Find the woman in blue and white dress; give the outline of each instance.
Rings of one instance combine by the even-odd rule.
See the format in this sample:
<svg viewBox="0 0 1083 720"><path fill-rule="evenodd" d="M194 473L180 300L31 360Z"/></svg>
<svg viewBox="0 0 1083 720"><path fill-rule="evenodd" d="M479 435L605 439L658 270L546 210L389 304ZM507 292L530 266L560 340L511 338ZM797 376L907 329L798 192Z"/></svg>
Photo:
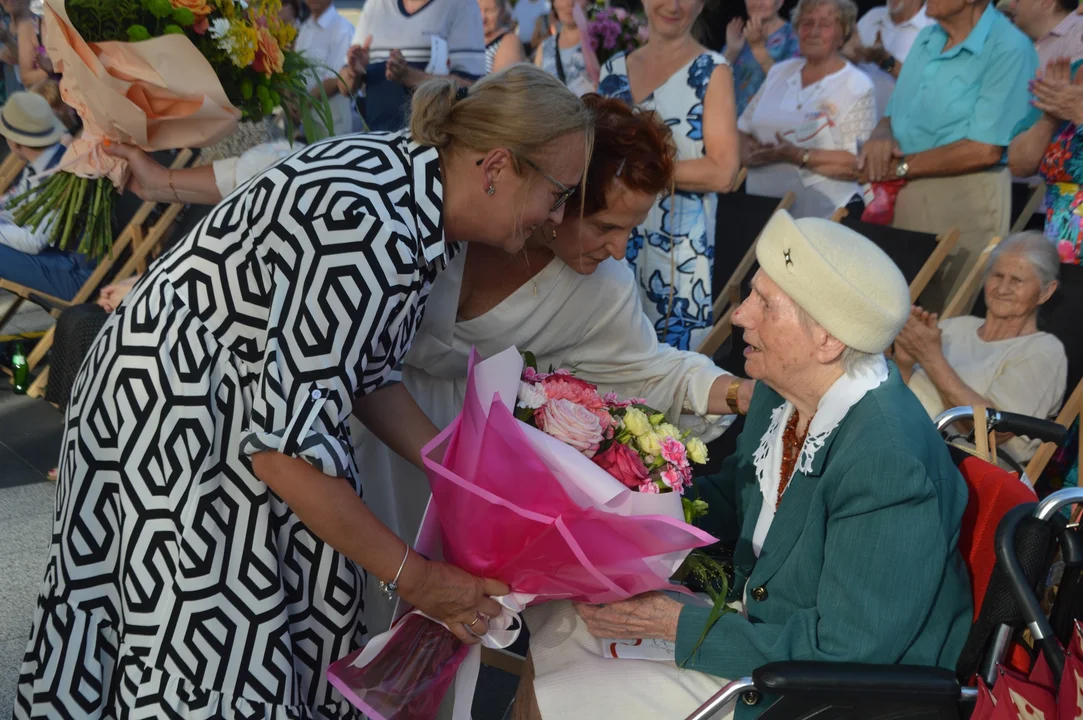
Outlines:
<svg viewBox="0 0 1083 720"><path fill-rule="evenodd" d="M647 43L627 56L618 53L602 69L599 93L658 113L673 132L678 158L674 192L661 195L644 223L631 234L626 255L638 278L646 310L661 340L682 350L695 350L713 326L712 270L715 247L715 193L731 191L739 168L739 150L732 72L724 57L701 46L691 35L691 29L703 8L704 0L680 0L676 3L659 0L643 0L651 36Z"/></svg>

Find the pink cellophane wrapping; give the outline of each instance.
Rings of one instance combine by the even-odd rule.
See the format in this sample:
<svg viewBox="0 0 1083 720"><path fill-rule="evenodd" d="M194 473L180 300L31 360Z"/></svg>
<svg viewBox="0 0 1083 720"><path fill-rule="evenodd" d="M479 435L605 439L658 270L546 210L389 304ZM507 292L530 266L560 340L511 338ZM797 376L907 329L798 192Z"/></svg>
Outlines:
<svg viewBox="0 0 1083 720"><path fill-rule="evenodd" d="M185 35L168 35L139 42L86 43L72 26L62 0L44 0L44 38L46 50L57 72L62 74L60 85L63 101L76 110L85 125L82 136L74 141L58 167L81 177L94 178L108 176L119 189L127 183L126 163L101 151L102 140L135 145L149 151L209 146L234 132L242 113L230 103L213 68Z"/></svg>
<svg viewBox="0 0 1083 720"><path fill-rule="evenodd" d="M502 603L513 610L546 600L565 599L593 603L612 602L657 589L676 589L668 581L691 549L715 543L714 537L685 523L678 494L645 495L630 490L573 448L515 419L513 410L523 363L517 350L513 348L480 363L472 356L464 407L454 422L422 450L433 495L416 544L417 551L445 560L477 576L500 579L514 590ZM370 641L371 648L336 662L328 671L330 681L352 702L374 718L393 720L407 715L384 714L372 705L389 688L403 688L400 675L430 664L437 676L424 683L429 690L450 686L447 676L464 663L456 681L455 718L467 717L478 665L476 653L454 663L448 650L429 647L411 662L395 665L388 675L363 671L377 664L393 667L386 656L396 647L413 646L403 633L418 634L417 615L407 615L389 631ZM506 647L518 631L511 634L492 632L482 642L493 647ZM507 629L503 616L493 619L493 628ZM458 643L446 630L445 642ZM395 708L409 704L409 699L400 699Z"/></svg>

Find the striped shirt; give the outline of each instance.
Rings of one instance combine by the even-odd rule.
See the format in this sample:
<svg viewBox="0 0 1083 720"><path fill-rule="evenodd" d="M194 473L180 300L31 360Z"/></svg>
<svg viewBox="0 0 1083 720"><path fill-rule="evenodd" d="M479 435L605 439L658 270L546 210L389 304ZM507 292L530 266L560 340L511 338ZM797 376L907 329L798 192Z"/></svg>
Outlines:
<svg viewBox="0 0 1083 720"><path fill-rule="evenodd" d="M442 38L447 46L450 73L476 80L485 74L485 42L480 10L476 0L433 0L412 14L408 14L401 0L368 0L364 6L353 37L353 44L361 45L369 35L372 39L366 82L366 122L371 130L399 130L405 126L410 92L400 84L387 81L385 77L386 63L392 50L399 49L410 66L424 71L431 59L433 37Z"/></svg>

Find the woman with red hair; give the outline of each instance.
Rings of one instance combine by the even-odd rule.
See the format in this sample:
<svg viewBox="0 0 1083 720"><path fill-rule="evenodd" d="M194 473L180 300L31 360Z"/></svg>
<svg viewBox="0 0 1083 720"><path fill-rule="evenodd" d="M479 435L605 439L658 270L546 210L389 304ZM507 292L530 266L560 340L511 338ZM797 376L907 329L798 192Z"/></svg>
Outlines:
<svg viewBox="0 0 1083 720"><path fill-rule="evenodd" d="M511 346L534 353L540 366L574 368L579 377L624 397L640 397L708 440L727 428L735 408L728 407L726 397L734 378L705 356L661 344L642 307L637 281L623 257L631 231L643 222L660 194L669 192L675 169L675 151L670 131L654 113L631 108L622 101L589 94L582 99L595 114L595 145L587 176L585 196L571 195L561 225L540 228L517 255L469 246L435 282L424 319L405 360L400 379L435 427L447 426L462 408L471 347L487 358ZM426 476L357 424L352 427L356 462L372 480L365 488L365 503L402 538L415 536L430 494ZM366 618L370 631L382 631L390 621L391 605L376 591L366 593ZM741 402L751 395L751 382L741 386Z"/></svg>

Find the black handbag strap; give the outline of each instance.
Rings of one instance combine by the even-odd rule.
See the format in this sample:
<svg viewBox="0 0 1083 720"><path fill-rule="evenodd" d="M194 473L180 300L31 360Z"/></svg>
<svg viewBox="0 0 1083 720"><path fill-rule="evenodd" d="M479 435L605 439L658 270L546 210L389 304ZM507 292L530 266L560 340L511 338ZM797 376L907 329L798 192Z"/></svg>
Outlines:
<svg viewBox="0 0 1083 720"><path fill-rule="evenodd" d="M567 80L564 69L559 44L560 36L559 32L557 32L554 39L555 63L557 76L563 84L567 85Z"/></svg>

